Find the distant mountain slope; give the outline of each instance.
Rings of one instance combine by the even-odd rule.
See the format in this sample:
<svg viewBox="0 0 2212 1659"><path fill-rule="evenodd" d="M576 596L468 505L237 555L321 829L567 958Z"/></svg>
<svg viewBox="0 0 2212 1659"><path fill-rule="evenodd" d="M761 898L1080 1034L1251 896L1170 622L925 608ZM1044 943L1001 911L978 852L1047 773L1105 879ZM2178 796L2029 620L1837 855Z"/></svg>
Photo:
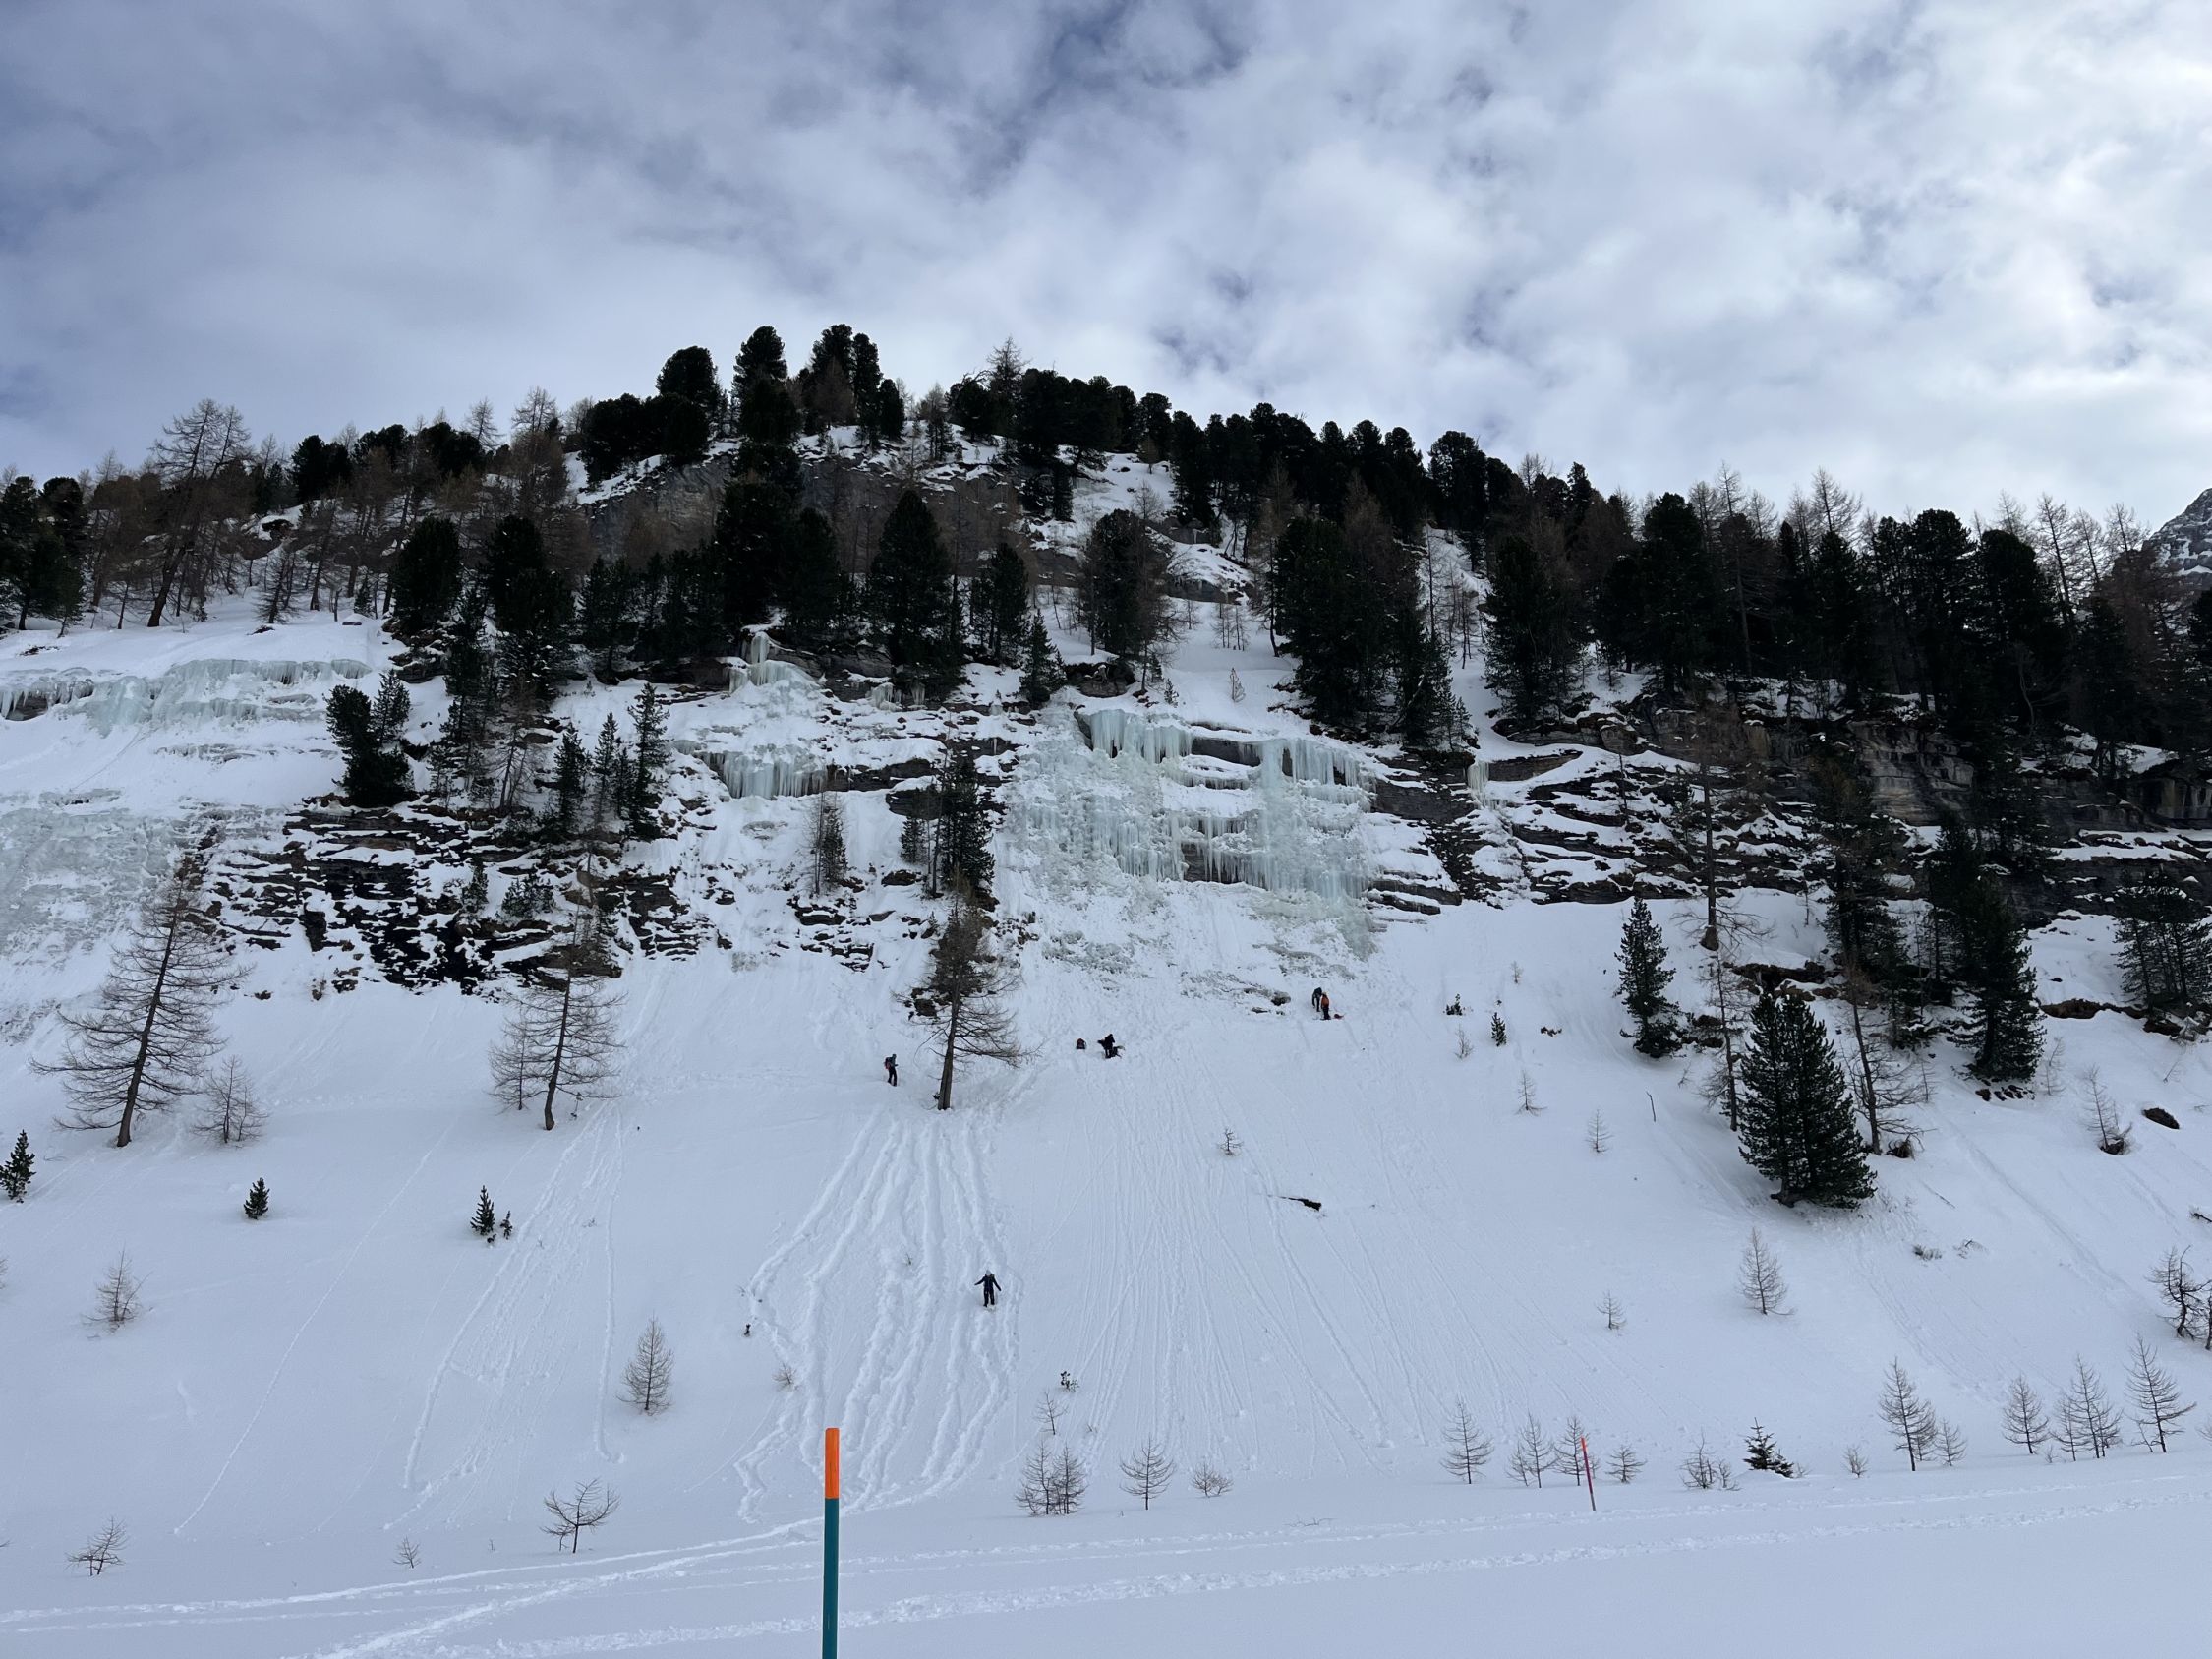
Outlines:
<svg viewBox="0 0 2212 1659"><path fill-rule="evenodd" d="M2183 511L2172 518L2149 538L2149 544L2181 574L2199 584L2212 584L2212 488L2202 491Z"/></svg>

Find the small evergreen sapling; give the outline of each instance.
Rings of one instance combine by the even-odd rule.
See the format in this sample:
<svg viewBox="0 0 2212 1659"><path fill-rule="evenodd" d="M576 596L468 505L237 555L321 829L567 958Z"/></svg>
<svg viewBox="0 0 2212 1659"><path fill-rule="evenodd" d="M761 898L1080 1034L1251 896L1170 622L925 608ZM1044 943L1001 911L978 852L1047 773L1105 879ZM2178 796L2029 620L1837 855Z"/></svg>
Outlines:
<svg viewBox="0 0 2212 1659"><path fill-rule="evenodd" d="M1771 1434L1756 1420L1746 1442L1746 1464L1754 1470L1774 1473L1785 1478L1795 1478L1796 1472L1795 1465L1779 1452Z"/></svg>
<svg viewBox="0 0 2212 1659"><path fill-rule="evenodd" d="M265 1216L269 1207L269 1196L265 1179L256 1178L242 1207L247 1219L257 1220Z"/></svg>
<svg viewBox="0 0 2212 1659"><path fill-rule="evenodd" d="M1507 1029L1500 1012L1493 1011L1490 1020L1490 1036L1494 1046L1505 1046L1508 1040Z"/></svg>
<svg viewBox="0 0 2212 1659"><path fill-rule="evenodd" d="M13 1202L23 1202L33 1176L35 1156L29 1150L27 1131L19 1131L12 1153L4 1164L0 1164L0 1190Z"/></svg>
<svg viewBox="0 0 2212 1659"><path fill-rule="evenodd" d="M497 1222L496 1213L489 1197L488 1188L480 1188L480 1197L472 1217L471 1229L488 1243L494 1242L496 1236Z"/></svg>

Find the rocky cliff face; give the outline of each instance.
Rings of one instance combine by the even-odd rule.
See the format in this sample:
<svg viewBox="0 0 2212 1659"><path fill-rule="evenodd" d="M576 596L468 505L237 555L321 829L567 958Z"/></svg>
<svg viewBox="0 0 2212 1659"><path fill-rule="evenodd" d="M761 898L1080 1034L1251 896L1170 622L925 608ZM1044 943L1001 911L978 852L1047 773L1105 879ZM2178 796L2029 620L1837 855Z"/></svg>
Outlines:
<svg viewBox="0 0 2212 1659"><path fill-rule="evenodd" d="M2150 546L2184 578L2195 586L2212 586L2212 488L2200 493L2189 505L2147 539Z"/></svg>

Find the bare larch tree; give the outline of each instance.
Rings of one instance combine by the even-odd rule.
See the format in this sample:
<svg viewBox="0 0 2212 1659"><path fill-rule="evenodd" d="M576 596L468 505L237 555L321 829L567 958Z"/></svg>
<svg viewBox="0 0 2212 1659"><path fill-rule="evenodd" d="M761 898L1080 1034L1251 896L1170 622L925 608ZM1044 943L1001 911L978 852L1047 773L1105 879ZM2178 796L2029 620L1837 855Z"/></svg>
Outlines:
<svg viewBox="0 0 2212 1659"><path fill-rule="evenodd" d="M926 993L934 1009L933 1023L943 1042L940 1082L935 1102L940 1110L951 1108L956 1066L960 1059L983 1058L1018 1066L1024 1054L1016 1037L1011 1012L1004 1003L1005 966L990 952L988 919L968 895L957 892L936 948Z"/></svg>
<svg viewBox="0 0 2212 1659"><path fill-rule="evenodd" d="M1155 1439L1148 1438L1137 1450L1119 1463L1125 1490L1131 1495L1139 1497L1144 1509L1148 1511L1151 1498L1165 1491L1176 1471L1176 1465Z"/></svg>
<svg viewBox="0 0 2212 1659"><path fill-rule="evenodd" d="M534 1101L541 1106L544 1130L555 1128L554 1102L561 1093L579 1100L596 1097L608 1088L621 1049L614 1022L620 999L612 984L590 970L588 946L580 940L559 953L539 973L523 979L491 1058L495 1093L520 1110Z"/></svg>
<svg viewBox="0 0 2212 1659"><path fill-rule="evenodd" d="M571 1554L580 1553L581 1534L607 1520L619 1508L619 1497L596 1479L578 1485L569 1499L563 1500L556 1494L549 1494L543 1506L554 1519L541 1528L556 1540L556 1551L564 1543Z"/></svg>
<svg viewBox="0 0 2212 1659"><path fill-rule="evenodd" d="M1492 1442L1480 1430L1464 1400L1456 1400L1444 1429L1444 1452L1441 1462L1447 1471L1470 1485L1492 1454Z"/></svg>
<svg viewBox="0 0 2212 1659"><path fill-rule="evenodd" d="M251 1082L234 1057L206 1074L201 1089L201 1104L194 1117L193 1128L224 1145L242 1145L257 1139L265 1126L266 1112L253 1091Z"/></svg>
<svg viewBox="0 0 2212 1659"><path fill-rule="evenodd" d="M633 1357L623 1372L624 1399L648 1417L666 1409L669 1404L672 1378L672 1352L656 1318L650 1321L639 1340Z"/></svg>
<svg viewBox="0 0 2212 1659"><path fill-rule="evenodd" d="M198 859L182 859L117 944L94 1009L87 1015L62 1014L71 1036L63 1058L43 1068L63 1075L71 1105L64 1122L78 1128L116 1129L115 1147L129 1146L140 1112L165 1109L193 1092L217 1043L208 1014L231 970L221 936L205 911Z"/></svg>

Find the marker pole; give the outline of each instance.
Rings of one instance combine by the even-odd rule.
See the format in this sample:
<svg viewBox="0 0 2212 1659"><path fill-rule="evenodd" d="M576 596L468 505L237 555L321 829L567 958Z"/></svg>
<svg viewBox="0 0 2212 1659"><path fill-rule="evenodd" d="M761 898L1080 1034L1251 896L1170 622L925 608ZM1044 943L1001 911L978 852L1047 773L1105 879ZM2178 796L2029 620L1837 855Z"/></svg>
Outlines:
<svg viewBox="0 0 2212 1659"><path fill-rule="evenodd" d="M822 1659L835 1659L837 1647L840 1467L840 1430L832 1426L825 1431L825 1540L822 1631Z"/></svg>

